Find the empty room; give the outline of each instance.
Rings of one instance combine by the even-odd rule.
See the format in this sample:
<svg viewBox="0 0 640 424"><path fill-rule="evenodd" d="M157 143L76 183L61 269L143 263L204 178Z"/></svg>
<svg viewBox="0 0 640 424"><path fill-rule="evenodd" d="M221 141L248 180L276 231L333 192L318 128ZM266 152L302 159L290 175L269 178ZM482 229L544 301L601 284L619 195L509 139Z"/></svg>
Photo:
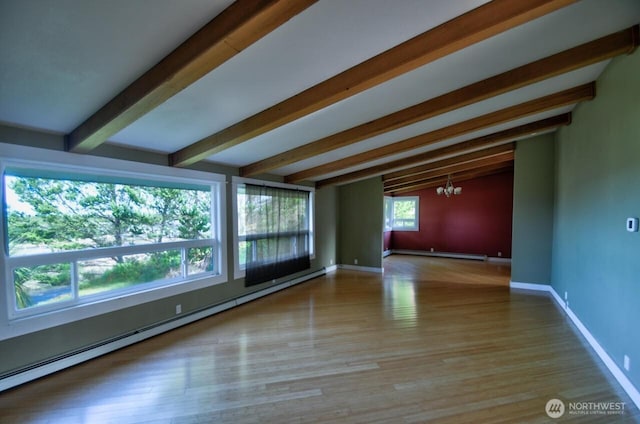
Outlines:
<svg viewBox="0 0 640 424"><path fill-rule="evenodd" d="M0 423L283 423L640 422L640 53L640 1L629 0L0 0L0 403Z"/></svg>

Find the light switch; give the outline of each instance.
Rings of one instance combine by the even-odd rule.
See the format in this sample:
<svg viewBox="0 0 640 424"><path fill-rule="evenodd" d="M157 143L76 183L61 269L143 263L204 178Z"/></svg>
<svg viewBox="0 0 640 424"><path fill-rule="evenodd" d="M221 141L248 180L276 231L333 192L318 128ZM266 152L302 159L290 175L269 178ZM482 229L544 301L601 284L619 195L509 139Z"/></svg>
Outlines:
<svg viewBox="0 0 640 424"><path fill-rule="evenodd" d="M627 231L632 232L638 232L638 227L639 219L636 217L629 217L631 218L627 218Z"/></svg>

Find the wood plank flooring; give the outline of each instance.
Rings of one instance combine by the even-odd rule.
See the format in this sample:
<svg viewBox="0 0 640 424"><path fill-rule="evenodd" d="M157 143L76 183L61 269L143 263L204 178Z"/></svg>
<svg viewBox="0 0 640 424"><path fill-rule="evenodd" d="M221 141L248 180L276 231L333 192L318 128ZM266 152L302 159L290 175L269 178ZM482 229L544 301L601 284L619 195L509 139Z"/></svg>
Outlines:
<svg viewBox="0 0 640 424"><path fill-rule="evenodd" d="M638 410L548 296L508 290L509 267L481 262L393 255L385 260L385 275L342 270L305 283L0 394L0 422L5 423L342 423L486 423L552 422L545 412L546 402L553 397L568 402L625 402L624 415L563 415L557 422L639 422Z"/></svg>

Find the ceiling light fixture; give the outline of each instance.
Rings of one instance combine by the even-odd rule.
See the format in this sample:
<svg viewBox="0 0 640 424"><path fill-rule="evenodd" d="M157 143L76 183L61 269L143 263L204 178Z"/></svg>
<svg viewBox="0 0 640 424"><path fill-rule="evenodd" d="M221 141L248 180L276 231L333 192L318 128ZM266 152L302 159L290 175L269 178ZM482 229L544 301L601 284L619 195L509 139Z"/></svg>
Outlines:
<svg viewBox="0 0 640 424"><path fill-rule="evenodd" d="M462 187L454 187L453 183L452 182L450 174L444 187L440 186L441 187L437 187L436 191L438 195L443 195L443 194L447 197L449 197L453 195L460 195L462 191Z"/></svg>

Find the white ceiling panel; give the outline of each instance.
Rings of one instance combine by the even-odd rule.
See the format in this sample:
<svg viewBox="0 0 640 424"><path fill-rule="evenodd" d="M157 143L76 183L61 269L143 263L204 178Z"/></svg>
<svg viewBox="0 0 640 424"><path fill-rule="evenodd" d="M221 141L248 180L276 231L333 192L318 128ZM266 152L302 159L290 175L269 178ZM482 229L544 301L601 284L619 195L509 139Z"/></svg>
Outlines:
<svg viewBox="0 0 640 424"><path fill-rule="evenodd" d="M60 132L69 132L181 43L230 4L232 0L118 0L100 1L78 0L0 0L0 122Z"/></svg>

